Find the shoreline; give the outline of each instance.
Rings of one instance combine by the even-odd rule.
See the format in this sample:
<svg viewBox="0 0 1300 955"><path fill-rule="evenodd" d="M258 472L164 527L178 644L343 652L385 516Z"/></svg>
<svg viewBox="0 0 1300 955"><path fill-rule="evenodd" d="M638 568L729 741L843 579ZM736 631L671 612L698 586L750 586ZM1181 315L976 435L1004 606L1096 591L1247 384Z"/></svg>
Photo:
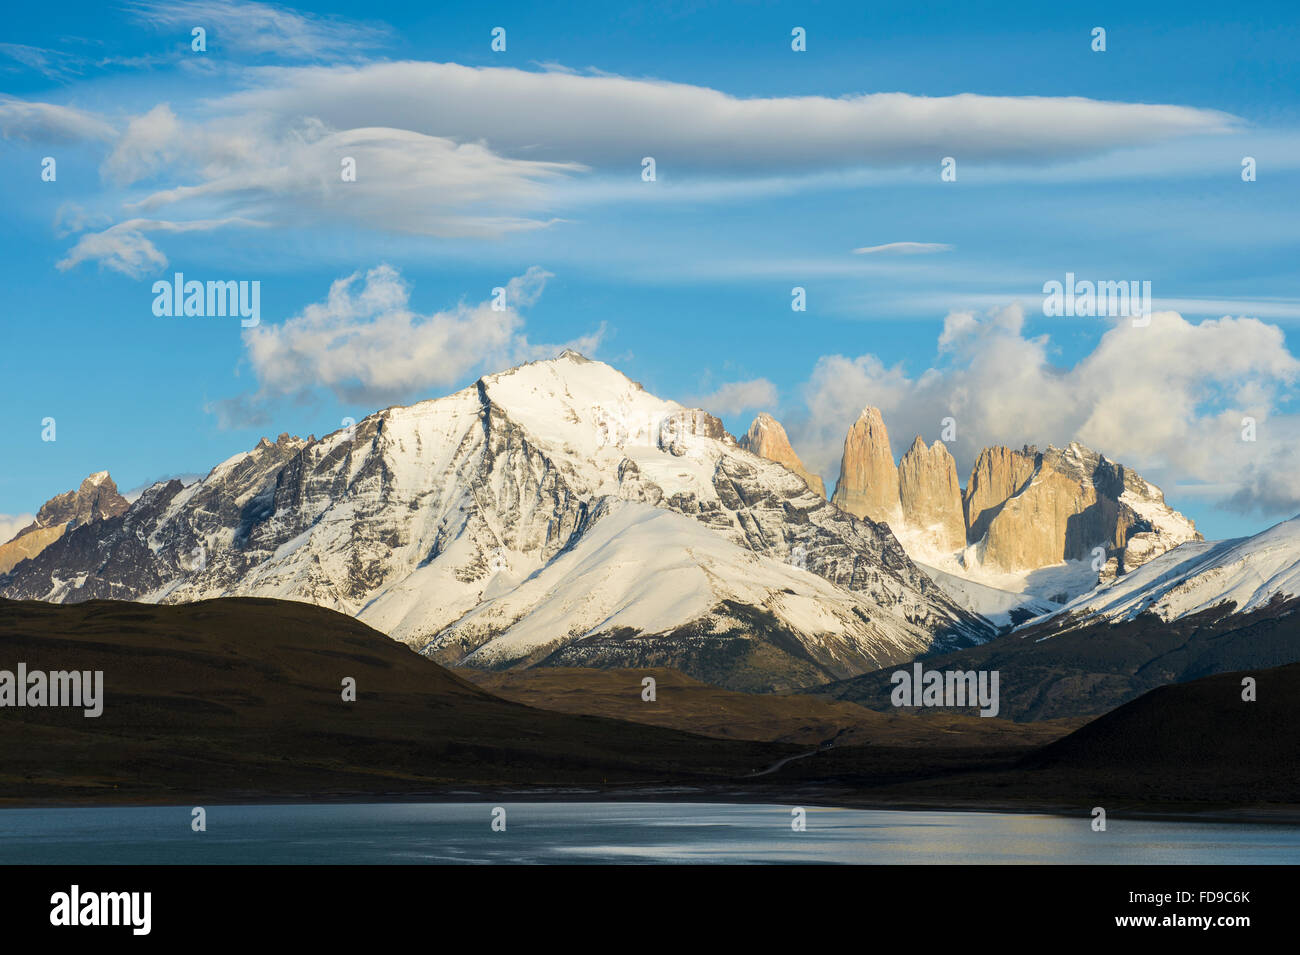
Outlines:
<svg viewBox="0 0 1300 955"><path fill-rule="evenodd" d="M627 789L595 789L588 787L543 787L539 788L471 787L403 792L264 793L226 794L213 798L178 799L173 793L153 799L117 802L81 800L39 803L0 798L0 811L29 811L210 806L383 805L406 803L458 803L491 801L526 803L643 802L647 803L800 805L826 809L902 812L976 813L1045 815L1082 820L1089 818L1089 808L1046 802L929 803L915 800L855 799L851 793L789 789L765 791L681 786L641 786ZM1107 820L1119 820L1300 826L1300 804L1271 807L1210 807L1203 809L1164 808L1122 805L1107 809Z"/></svg>

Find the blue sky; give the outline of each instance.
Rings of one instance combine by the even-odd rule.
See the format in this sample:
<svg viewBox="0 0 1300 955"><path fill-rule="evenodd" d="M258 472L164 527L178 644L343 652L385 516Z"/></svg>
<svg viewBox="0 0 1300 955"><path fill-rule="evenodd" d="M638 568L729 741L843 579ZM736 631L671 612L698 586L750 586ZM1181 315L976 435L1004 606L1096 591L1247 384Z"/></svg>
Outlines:
<svg viewBox="0 0 1300 955"><path fill-rule="evenodd" d="M141 3L64 3L57 19L32 6L7 11L0 49L0 193L7 213L0 264L5 291L0 515L25 515L93 470L109 469L123 489L176 473L202 472L268 434L323 434L384 405L449 393L480 375L575 343L663 395L714 410L738 433L760 409L780 416L804 459L833 483L844 432L865 403L881 406L899 454L917 432L933 441L945 415L957 418L960 471L981 445L1083 441L1148 476L1212 538L1249 532L1299 512L1300 236L1300 17L1290 4L1091 4L1076 12L1038 3L864 8L857 4L496 5ZM262 325L246 331L232 318L157 318L151 284L178 271L193 279L260 281ZM1045 317L1042 286L1069 273L1093 280L1150 281L1157 315L1145 329L1120 319ZM495 286L518 295L506 314L486 306ZM357 182L340 181L339 159L357 158ZM807 312L790 310L792 287L807 289ZM957 159L957 181L940 181L942 157ZM656 182L642 181L642 157L656 157ZM206 29L207 50L190 50L192 27ZM43 418L57 419L57 441L41 441ZM807 51L790 49L794 26L807 30ZM41 181L42 158L56 158L56 181ZM1106 29L1106 52L1091 50L1093 27ZM506 28L506 51L489 48L495 26ZM1241 180L1244 156L1256 159L1256 181ZM1244 417L1256 420L1255 442L1241 441Z"/></svg>

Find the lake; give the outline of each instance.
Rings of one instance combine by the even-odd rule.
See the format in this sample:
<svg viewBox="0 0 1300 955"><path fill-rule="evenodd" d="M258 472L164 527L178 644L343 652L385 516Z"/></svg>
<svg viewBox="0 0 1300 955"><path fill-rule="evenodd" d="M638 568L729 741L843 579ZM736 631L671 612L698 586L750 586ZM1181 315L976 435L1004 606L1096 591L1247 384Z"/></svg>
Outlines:
<svg viewBox="0 0 1300 955"><path fill-rule="evenodd" d="M680 863L924 863L1243 864L1300 862L1300 826L1109 819L1107 832L1092 832L1089 815L1076 818L1028 814L806 808L806 831L793 831L791 806L660 802L513 802L497 800L453 803L206 806L206 832L191 831L191 806L0 810L0 864L183 864ZM492 831L493 808L505 809L505 831Z"/></svg>

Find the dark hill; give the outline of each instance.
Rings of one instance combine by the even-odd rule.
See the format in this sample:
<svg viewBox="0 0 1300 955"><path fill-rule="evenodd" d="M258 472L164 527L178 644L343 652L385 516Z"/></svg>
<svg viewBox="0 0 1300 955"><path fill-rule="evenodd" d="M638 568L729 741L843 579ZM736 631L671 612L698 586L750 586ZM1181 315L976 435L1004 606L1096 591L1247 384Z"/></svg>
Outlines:
<svg viewBox="0 0 1300 955"><path fill-rule="evenodd" d="M1026 769L1096 775L1122 774L1132 784L1141 786L1182 780L1189 791L1223 791L1266 800L1300 799L1300 663L1277 668L1222 674L1185 684L1161 687L1093 721L1073 733L1030 754L1021 761ZM1242 680L1249 676L1256 680L1256 702L1244 702Z"/></svg>
<svg viewBox="0 0 1300 955"><path fill-rule="evenodd" d="M85 719L80 709L0 708L0 793L10 802L86 801L155 802L201 795L208 800L254 798L260 795L381 794L422 791L453 785L577 785L707 781L737 777L798 749L782 745L720 740L604 718L548 712L500 699L348 616L303 603L236 597L167 607L100 600L68 606L0 600L0 669L14 671L21 661L31 670L103 670L104 715ZM356 679L357 702L342 702L343 678Z"/></svg>
<svg viewBox="0 0 1300 955"><path fill-rule="evenodd" d="M1240 673L1157 689L1048 746L1064 724L1024 726L930 710L875 714L806 697L747 697L661 671L656 725L607 718L640 714L617 688L626 679L628 699L640 700L640 671L593 674L555 671L539 683L502 676L500 688L566 713L504 701L347 616L303 603L239 598L172 606L104 602L64 605L0 601L0 670L103 670L104 715L89 720L77 709L0 707L0 798L11 804L207 802L332 799L468 798L491 791L575 799L574 789L602 798L709 798L816 804L1046 809L1085 814L1096 804L1116 811L1230 809L1274 813L1300 805L1300 666L1249 671L1258 678L1259 703L1240 703ZM799 743L706 737L681 728L736 737L768 732ZM345 676L357 680L358 701L345 704L339 692Z"/></svg>
<svg viewBox="0 0 1300 955"><path fill-rule="evenodd" d="M1086 821L1095 805L1119 816L1136 812L1185 813L1230 810L1244 818L1293 820L1300 805L1300 663L1282 667L1238 672L1157 688L1046 746L1007 759L995 753L981 762L970 757L943 767L937 754L914 748L904 753L876 746L836 749L790 765L790 784L830 783L851 788L860 801L952 808L1037 807L1075 815ZM1257 702L1243 702L1241 679L1249 675L1257 680ZM906 758L929 763L907 768Z"/></svg>

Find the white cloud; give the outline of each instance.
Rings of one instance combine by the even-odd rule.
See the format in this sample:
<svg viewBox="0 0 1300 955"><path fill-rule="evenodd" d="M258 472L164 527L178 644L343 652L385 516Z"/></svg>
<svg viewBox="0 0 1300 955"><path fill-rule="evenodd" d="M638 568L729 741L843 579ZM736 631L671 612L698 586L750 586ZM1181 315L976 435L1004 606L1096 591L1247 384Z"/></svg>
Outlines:
<svg viewBox="0 0 1300 955"><path fill-rule="evenodd" d="M238 209L241 216L274 221L280 225L359 224L386 231L449 237L495 237L505 233L542 227L548 222L517 213L545 204L544 183L578 170L576 166L501 158L478 143L458 144L450 140L399 129L373 128L331 131L313 122L276 134L268 129L249 129L242 134L247 146L222 156L203 147L210 138L226 139L217 130L185 137L192 151L186 158L198 180L194 184L158 191L128 206L131 211L150 212L165 208L216 202ZM355 160L356 181L342 181L342 159Z"/></svg>
<svg viewBox="0 0 1300 955"><path fill-rule="evenodd" d="M899 254L903 255L930 254L951 251L953 246L942 243L927 243L904 241L854 249L852 254L859 255L882 254Z"/></svg>
<svg viewBox="0 0 1300 955"><path fill-rule="evenodd" d="M1236 510L1288 515L1300 509L1300 416L1287 406L1300 375L1300 360L1289 352L1281 329L1252 318L1225 317L1193 324L1174 312L1156 312L1147 328L1135 328L1126 318L1109 327L1093 350L1070 367L1054 366L1049 337L1025 337L1021 307L1014 306L982 314L951 312L938 341L939 361L916 376L897 366L887 366L874 355L822 357L804 388L808 418L791 422L792 439L811 467L833 480L837 473L845 432L863 406L873 404L883 411L897 457L917 434L931 441L939 437L944 417L955 418L958 438L949 444L964 479L979 449L988 445L1063 445L1075 439L1136 470L1157 483L1230 483L1237 489L1222 503ZM1256 418L1256 442L1242 441L1242 418Z"/></svg>
<svg viewBox="0 0 1300 955"><path fill-rule="evenodd" d="M119 185L128 185L153 174L194 148L180 122L168 104L163 102L146 113L132 118L101 167L101 173L107 179ZM206 136L201 148L209 148L217 144Z"/></svg>
<svg viewBox="0 0 1300 955"><path fill-rule="evenodd" d="M493 238L514 232L543 228L555 220L526 214L547 204L546 184L583 168L577 165L502 158L478 143L462 143L401 129L363 128L336 132L309 118L290 125L227 115L198 124L182 121L167 103L131 119L101 167L104 178L117 187L164 176L179 184L156 190L124 204L125 211L138 217L81 238L57 265L65 270L89 260L136 278L166 266L168 258L143 233L181 232L235 225L269 225L305 228L341 226L441 237ZM343 160L354 163L355 181L343 181ZM215 208L227 213L221 218L207 218ZM166 212L168 218L141 218Z"/></svg>
<svg viewBox="0 0 1300 955"><path fill-rule="evenodd" d="M493 371L540 357L552 357L566 345L539 345L529 342L520 310L536 303L550 274L536 266L505 284L505 309L495 310L491 298L475 305L463 304L424 316L409 310L409 288L395 268L384 265L334 281L324 302L312 304L281 324L261 324L244 332L246 357L258 380L258 392L214 403L208 407L226 428L263 422L266 402L278 398L308 399L316 388L328 389L345 402L376 405L428 396L430 390L441 392L479 371ZM566 346L591 353L599 346L601 330Z"/></svg>
<svg viewBox="0 0 1300 955"><path fill-rule="evenodd" d="M1208 299L1164 299L1156 297L1153 302L1153 307L1183 313L1220 316L1226 314L1248 314L1260 318L1278 320L1300 320L1300 300L1279 298L1267 299L1228 299L1224 298Z"/></svg>
<svg viewBox="0 0 1300 955"><path fill-rule="evenodd" d="M892 309L928 316L951 307L998 309L1013 301L1029 301L1032 308L1039 308L1043 300L1041 291L1042 273L1030 273L1020 269L1008 272L999 267L998 279L1005 284L1002 291L976 291L960 285L949 291L913 294L887 301ZM1248 315L1277 322L1290 323L1300 319L1300 299L1280 297L1232 297L1202 298L1153 296L1152 310L1177 312L1185 317L1219 317L1225 315ZM864 295L843 299L846 311L859 313L881 303L881 297ZM958 271L946 268L944 275L957 277L960 281L970 283L988 273L987 265ZM826 268L821 273L849 275L869 273L853 269L851 264L836 271ZM770 270L773 265L759 261L750 274L761 274L764 267ZM814 270L819 263L800 263L803 269ZM890 268L903 268L902 264L894 264Z"/></svg>
<svg viewBox="0 0 1300 955"><path fill-rule="evenodd" d="M764 377L750 380L725 383L710 394L688 400L687 404L700 408L718 416L734 415L750 409L770 409L776 406L778 399L778 393L775 385Z"/></svg>
<svg viewBox="0 0 1300 955"><path fill-rule="evenodd" d="M155 245L140 232L123 224L100 232L84 234L66 255L56 263L56 268L64 272L86 261L96 261L105 267L133 278L141 278L166 266L168 259Z"/></svg>
<svg viewBox="0 0 1300 955"><path fill-rule="evenodd" d="M56 210L53 221L54 233L60 238L83 231L89 228L102 228L109 225L111 218L99 213L91 213L78 203L65 200Z"/></svg>
<svg viewBox="0 0 1300 955"><path fill-rule="evenodd" d="M10 540L21 530L34 521L35 516L31 514L22 514L16 515L0 514L0 544L6 543Z"/></svg>

